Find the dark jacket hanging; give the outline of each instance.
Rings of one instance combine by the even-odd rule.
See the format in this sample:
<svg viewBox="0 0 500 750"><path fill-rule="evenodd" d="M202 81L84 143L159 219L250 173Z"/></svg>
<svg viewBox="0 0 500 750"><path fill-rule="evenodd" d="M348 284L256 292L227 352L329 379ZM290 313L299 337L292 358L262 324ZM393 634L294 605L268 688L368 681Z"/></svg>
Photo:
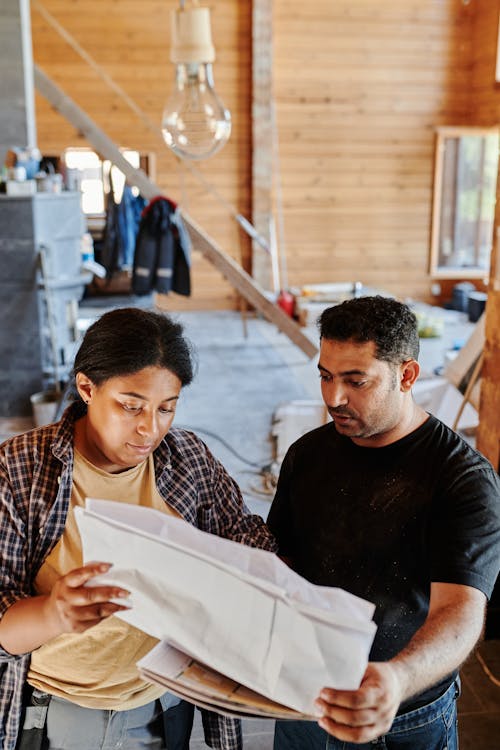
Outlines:
<svg viewBox="0 0 500 750"><path fill-rule="evenodd" d="M96 254L96 259L105 267L107 279L111 279L114 273L120 270L120 259L123 253L122 242L122 236L119 230L119 203L116 202L111 171L109 176L110 184L110 191L105 195L106 209L106 214L104 234L101 246Z"/></svg>
<svg viewBox="0 0 500 750"><path fill-rule="evenodd" d="M134 294L141 295L155 291L166 294L171 291L187 296L191 294L190 275L190 259L191 243L179 211L174 203L166 198L160 196L151 200L142 213L135 249L132 279L132 290Z"/></svg>

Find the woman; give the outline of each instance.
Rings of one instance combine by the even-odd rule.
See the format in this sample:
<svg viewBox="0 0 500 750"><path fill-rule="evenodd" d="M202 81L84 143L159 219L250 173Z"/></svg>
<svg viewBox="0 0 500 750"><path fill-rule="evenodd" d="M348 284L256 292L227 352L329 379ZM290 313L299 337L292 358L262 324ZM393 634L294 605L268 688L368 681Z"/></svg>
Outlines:
<svg viewBox="0 0 500 750"><path fill-rule="evenodd" d="M197 436L184 430L170 429L181 390L193 377L191 353L180 326L165 315L128 307L104 314L87 330L74 362L74 375L78 399L66 410L60 422L11 438L0 447L0 548L3 554L0 575L0 706L2 710L0 741L2 749L43 747L60 750L80 750L185 747L187 740L165 744L164 736L180 708L166 708L180 701L139 677L134 663L154 645L155 640L112 615L126 608L128 591L114 586L85 587L86 582L109 568L105 561L82 564L81 545L72 510L89 496L144 505L181 516L200 529L244 543L274 550L274 541L260 517L249 514L236 484ZM213 747L237 748L241 741L239 723L213 714L203 716L207 740Z"/></svg>

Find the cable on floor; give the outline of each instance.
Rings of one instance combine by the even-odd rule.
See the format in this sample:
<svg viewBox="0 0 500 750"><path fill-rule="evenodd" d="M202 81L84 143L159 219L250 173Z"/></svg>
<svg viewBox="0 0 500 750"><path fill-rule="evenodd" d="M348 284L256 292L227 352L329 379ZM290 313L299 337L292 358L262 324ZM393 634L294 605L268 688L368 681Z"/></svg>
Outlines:
<svg viewBox="0 0 500 750"><path fill-rule="evenodd" d="M489 680L496 686L500 687L500 680L493 675L482 656L477 649L475 652L475 656Z"/></svg>
<svg viewBox="0 0 500 750"><path fill-rule="evenodd" d="M217 434L204 428L194 426L178 425L179 427L209 436L217 440L223 445L237 458L244 463L258 470L252 473L261 477L264 486L263 489L259 489L252 485L249 488L252 493L259 496L263 495L267 497L273 496L276 488L279 471L279 465L274 461L263 465L263 464L249 460L240 454L223 438Z"/></svg>
<svg viewBox="0 0 500 750"><path fill-rule="evenodd" d="M261 470L262 464L247 459L237 452L226 440L215 433L201 427L181 425L175 425L178 427L198 433L198 432L209 436L217 440L222 444L237 458L244 463Z"/></svg>

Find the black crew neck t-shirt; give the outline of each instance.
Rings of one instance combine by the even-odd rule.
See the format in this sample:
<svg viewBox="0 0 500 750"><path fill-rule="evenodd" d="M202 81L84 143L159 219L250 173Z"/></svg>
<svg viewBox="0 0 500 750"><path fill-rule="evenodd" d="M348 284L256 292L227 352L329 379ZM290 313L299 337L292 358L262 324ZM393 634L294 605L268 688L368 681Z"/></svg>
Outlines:
<svg viewBox="0 0 500 750"><path fill-rule="evenodd" d="M370 661L385 661L399 653L427 618L431 582L463 584L479 589L490 597L500 565L500 482L491 465L459 436L431 415L419 428L396 442L381 448L360 447L336 431L334 424L330 423L308 433L291 446L283 462L275 498L268 517L268 524L278 541L281 554L289 558L298 573L314 584L339 587L374 603L377 631L370 655ZM451 676L401 707L405 711L427 703L443 692L452 680Z"/></svg>

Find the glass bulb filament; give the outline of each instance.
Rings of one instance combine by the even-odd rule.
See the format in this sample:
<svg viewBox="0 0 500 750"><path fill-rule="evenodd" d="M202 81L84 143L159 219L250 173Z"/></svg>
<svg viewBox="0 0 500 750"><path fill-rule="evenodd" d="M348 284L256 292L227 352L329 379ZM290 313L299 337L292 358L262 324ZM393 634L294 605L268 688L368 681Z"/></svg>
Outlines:
<svg viewBox="0 0 500 750"><path fill-rule="evenodd" d="M231 130L231 117L214 90L212 68L210 63L184 63L176 65L176 83L174 92L165 105L162 121L162 131L165 142L178 156L185 159L198 160L208 158L216 153L228 140Z"/></svg>

